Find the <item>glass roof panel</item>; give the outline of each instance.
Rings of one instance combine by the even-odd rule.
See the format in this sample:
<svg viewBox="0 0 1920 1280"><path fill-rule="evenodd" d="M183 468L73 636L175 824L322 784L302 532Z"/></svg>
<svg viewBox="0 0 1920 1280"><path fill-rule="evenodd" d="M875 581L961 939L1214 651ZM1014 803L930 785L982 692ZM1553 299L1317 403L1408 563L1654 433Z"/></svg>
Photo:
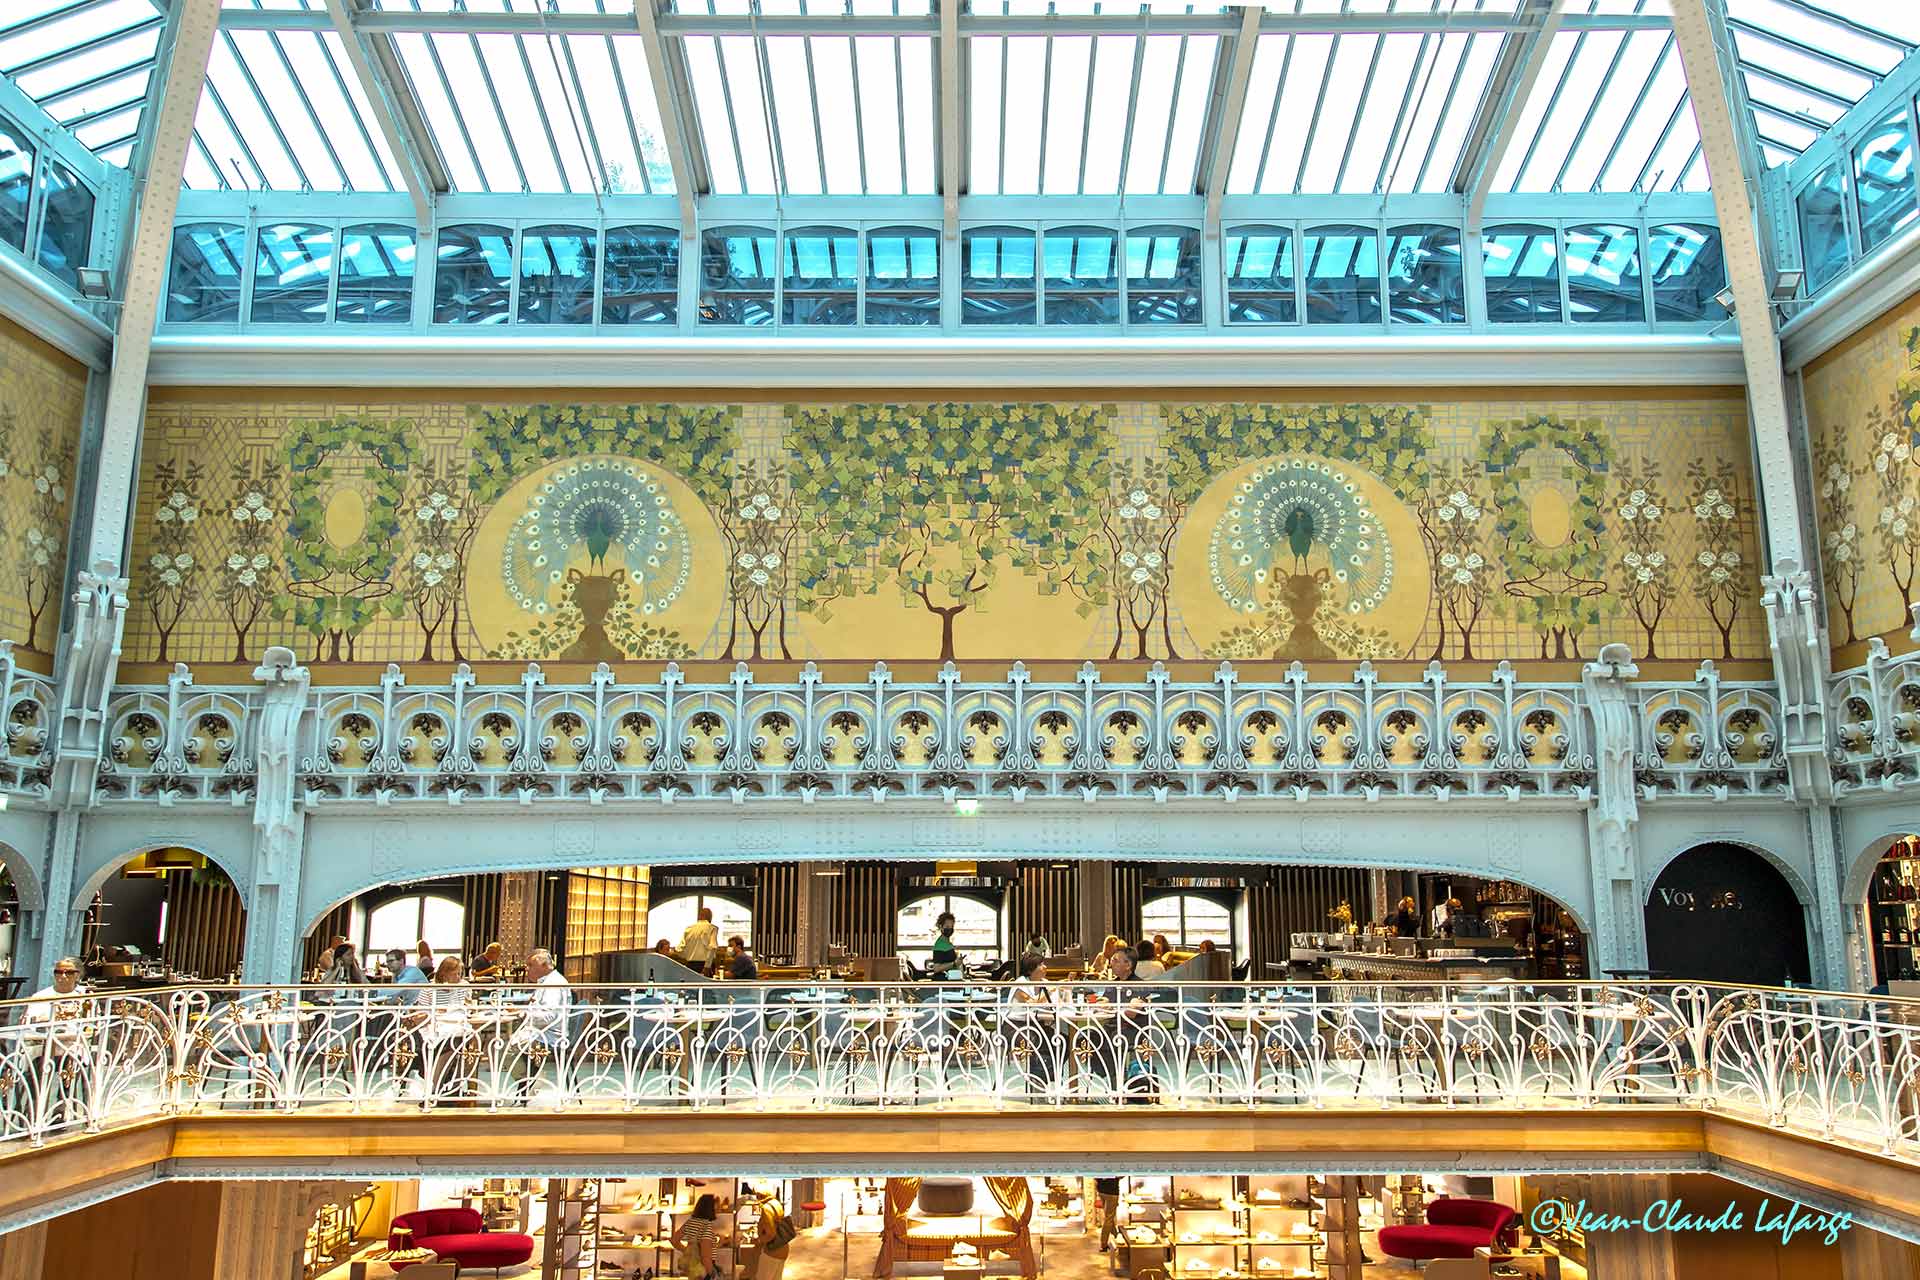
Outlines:
<svg viewBox="0 0 1920 1280"><path fill-rule="evenodd" d="M1786 163L1809 147L1846 109L1856 104L1920 42L1920 6L1900 0L1728 0L1728 25L1763 152L1769 164Z"/></svg>

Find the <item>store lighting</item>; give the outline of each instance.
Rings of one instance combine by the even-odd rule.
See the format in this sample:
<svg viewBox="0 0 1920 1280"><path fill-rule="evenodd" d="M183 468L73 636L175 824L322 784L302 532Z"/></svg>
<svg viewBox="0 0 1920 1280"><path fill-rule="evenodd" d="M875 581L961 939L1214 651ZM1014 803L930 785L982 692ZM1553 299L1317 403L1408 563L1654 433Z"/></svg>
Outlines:
<svg viewBox="0 0 1920 1280"><path fill-rule="evenodd" d="M111 287L109 273L104 269L92 267L81 267L76 270L76 290L80 297L92 301L105 301L111 297Z"/></svg>
<svg viewBox="0 0 1920 1280"><path fill-rule="evenodd" d="M979 802L977 798L962 798L954 800L954 810L956 814L963 816L970 816L978 812Z"/></svg>

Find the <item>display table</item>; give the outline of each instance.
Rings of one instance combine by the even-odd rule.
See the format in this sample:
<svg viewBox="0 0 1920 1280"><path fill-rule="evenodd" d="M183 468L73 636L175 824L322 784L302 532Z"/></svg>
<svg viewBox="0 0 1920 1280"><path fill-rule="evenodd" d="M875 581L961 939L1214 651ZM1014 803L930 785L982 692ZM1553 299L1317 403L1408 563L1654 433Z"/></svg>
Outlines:
<svg viewBox="0 0 1920 1280"><path fill-rule="evenodd" d="M1512 954L1491 954L1441 958L1297 946L1290 949L1290 957L1294 962L1322 968L1339 970L1345 978L1400 982L1432 982L1526 977L1530 965L1526 958Z"/></svg>
<svg viewBox="0 0 1920 1280"><path fill-rule="evenodd" d="M1532 1249L1516 1252L1480 1247L1475 1250L1475 1259L1485 1261L1491 1274L1508 1274L1497 1270L1503 1267L1517 1268L1520 1275L1547 1280L1561 1280L1560 1254L1550 1249Z"/></svg>

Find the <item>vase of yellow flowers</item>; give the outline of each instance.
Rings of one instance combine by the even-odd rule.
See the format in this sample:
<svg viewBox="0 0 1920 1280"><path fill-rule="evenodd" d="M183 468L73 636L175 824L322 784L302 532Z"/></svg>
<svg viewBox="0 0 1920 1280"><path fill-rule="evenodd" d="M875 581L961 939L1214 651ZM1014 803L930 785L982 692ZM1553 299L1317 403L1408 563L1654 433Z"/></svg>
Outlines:
<svg viewBox="0 0 1920 1280"><path fill-rule="evenodd" d="M1351 904L1346 900L1342 900L1337 906L1329 911L1328 916L1338 927L1339 931L1350 934L1357 932Z"/></svg>

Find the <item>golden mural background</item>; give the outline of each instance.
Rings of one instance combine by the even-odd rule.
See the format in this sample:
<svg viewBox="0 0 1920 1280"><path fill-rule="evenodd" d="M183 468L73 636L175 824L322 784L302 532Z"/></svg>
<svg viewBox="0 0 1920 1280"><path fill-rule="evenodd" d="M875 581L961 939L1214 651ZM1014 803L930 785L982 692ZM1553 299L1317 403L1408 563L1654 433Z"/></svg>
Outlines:
<svg viewBox="0 0 1920 1280"><path fill-rule="evenodd" d="M1812 454L1812 482L1830 635L1836 669L1864 662L1867 642L1878 636L1896 653L1912 650L1910 606L1920 595L1914 580L1920 563L1920 458L1915 457L1920 411L1920 299L1909 299L1808 366L1802 375Z"/></svg>
<svg viewBox="0 0 1920 1280"><path fill-rule="evenodd" d="M1613 397L1405 398L1352 394L1300 402L1229 400L764 400L699 396L683 402L500 397L476 404L436 394L156 390L149 407L126 639L127 663L251 664L268 643L288 643L325 678L363 678L367 663L623 663L635 679L666 661L938 665L1106 662L1313 664L1323 680L1356 661L1571 664L1620 639L1645 661L1764 660L1744 404L1737 390Z"/></svg>
<svg viewBox="0 0 1920 1280"><path fill-rule="evenodd" d="M35 670L50 671L50 653L59 629L77 449L84 418L87 375L85 368L8 321L0 320L0 638L14 640L16 656Z"/></svg>

